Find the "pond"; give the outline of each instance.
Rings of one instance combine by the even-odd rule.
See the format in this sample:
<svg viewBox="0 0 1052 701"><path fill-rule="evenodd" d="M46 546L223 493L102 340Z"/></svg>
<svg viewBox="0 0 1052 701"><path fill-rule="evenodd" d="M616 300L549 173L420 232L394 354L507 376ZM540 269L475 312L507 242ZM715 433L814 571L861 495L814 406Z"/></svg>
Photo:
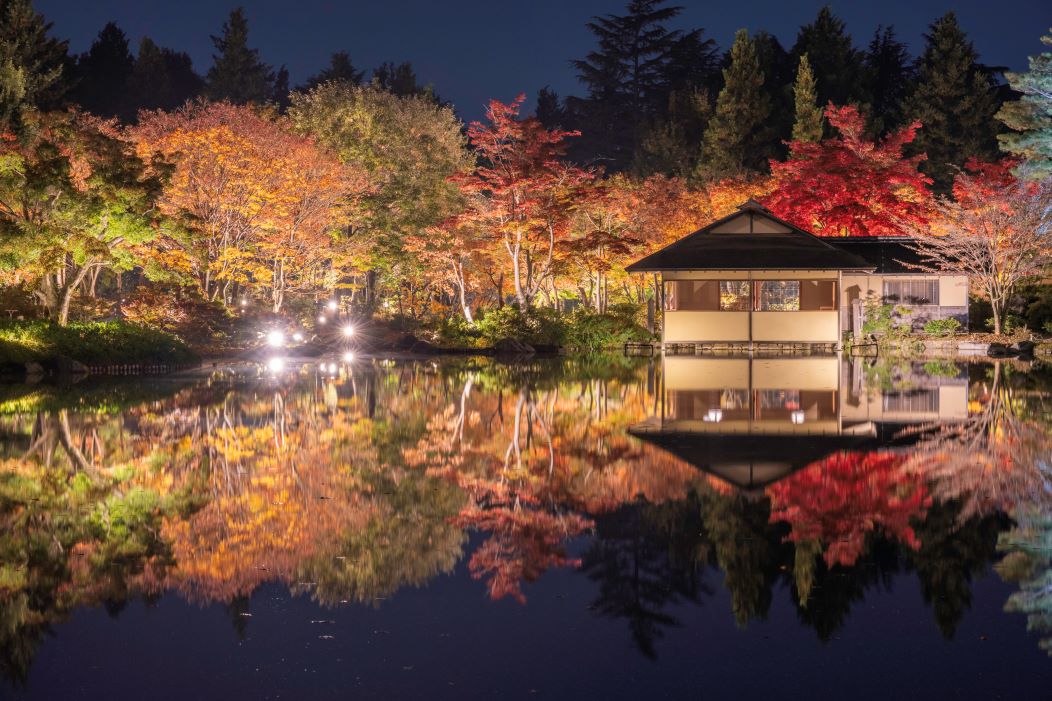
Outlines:
<svg viewBox="0 0 1052 701"><path fill-rule="evenodd" d="M93 378L71 386L0 386L0 695L15 699L448 698L753 698L1044 698L1052 679L1052 367L1039 364L789 357L757 358L591 356L506 363L484 358L318 360L215 366L189 374L124 381Z"/></svg>

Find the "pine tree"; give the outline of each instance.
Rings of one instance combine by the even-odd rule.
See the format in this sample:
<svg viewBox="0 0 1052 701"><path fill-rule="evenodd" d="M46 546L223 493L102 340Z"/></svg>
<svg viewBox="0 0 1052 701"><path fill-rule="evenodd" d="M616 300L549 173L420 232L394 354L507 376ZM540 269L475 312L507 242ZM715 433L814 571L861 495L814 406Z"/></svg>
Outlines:
<svg viewBox="0 0 1052 701"><path fill-rule="evenodd" d="M667 0L630 0L626 14L595 17L587 26L596 37L598 46L584 58L572 62L588 92L587 99L568 99L568 107L583 128L582 141L574 147L575 154L585 154L584 159L602 158L609 169L620 170L628 166L644 127L662 114L672 89L703 87L711 83L716 67L714 41L702 38L702 30L687 32L669 29L666 25L680 14L682 7L666 6Z"/></svg>
<svg viewBox="0 0 1052 701"><path fill-rule="evenodd" d="M632 173L643 178L656 174L686 178L691 176L695 167L705 129L711 117L712 109L710 101L704 90L694 89L673 92L669 98L668 117L657 121L644 132L633 158Z"/></svg>
<svg viewBox="0 0 1052 701"><path fill-rule="evenodd" d="M817 102L817 93L814 75L809 64L807 54L803 54L800 58L794 89L795 107L794 113L795 117L792 133L792 141L814 143L821 140L824 131L822 111Z"/></svg>
<svg viewBox="0 0 1052 701"><path fill-rule="evenodd" d="M130 52L126 35L115 23L109 22L100 32L88 51L78 58L76 69L77 84L72 92L72 98L89 113L109 118L120 117L126 120L129 116L128 85L134 66L134 59Z"/></svg>
<svg viewBox="0 0 1052 701"><path fill-rule="evenodd" d="M1012 102L1006 102L996 116L1013 131L998 137L1002 147L1005 151L1021 157L1025 160L1024 168L1028 174L1039 178L1052 176L1052 52L1047 51L1029 58L1029 73L1009 73L1005 75L1012 88L1022 94L1022 99ZM1052 29L1050 34L1041 38L1042 43L1052 47Z"/></svg>
<svg viewBox="0 0 1052 701"><path fill-rule="evenodd" d="M831 102L837 105L843 105L859 100L861 96L860 78L862 71L862 58L859 52L854 48L844 22L833 14L827 5L821 9L813 23L801 27L791 53L795 64L803 54L807 54L818 85L818 104L825 105Z"/></svg>
<svg viewBox="0 0 1052 701"><path fill-rule="evenodd" d="M213 57L214 64L207 73L206 96L214 100L227 100L235 104L262 103L272 99L275 79L274 70L260 59L259 51L248 47L248 24L243 9L239 7L232 11L222 28L221 35L211 37L217 52Z"/></svg>
<svg viewBox="0 0 1052 701"><path fill-rule="evenodd" d="M758 31L753 36L753 41L756 48L760 68L764 75L764 90L770 101L770 115L766 121L761 138L765 145L766 158L784 159L786 152L784 141L790 139L793 125L794 96L792 90L795 72L789 53L775 36L765 31Z"/></svg>
<svg viewBox="0 0 1052 701"><path fill-rule="evenodd" d="M730 54L731 64L723 71L724 86L718 97L714 115L705 132L701 157L695 172L695 176L715 179L738 175L750 170L763 171L766 160L763 135L763 127L770 113L770 100L763 90L764 76L760 67L755 45L744 28L737 31Z"/></svg>
<svg viewBox="0 0 1052 701"><path fill-rule="evenodd" d="M276 105L281 112L284 112L290 104L289 95L290 91L289 76L287 68L283 65L277 71L274 78L270 101Z"/></svg>
<svg viewBox="0 0 1052 701"><path fill-rule="evenodd" d="M354 85L360 85L364 76L364 72L356 69L348 53L343 51L332 53L329 66L308 79L299 89L302 92L308 92L315 87L325 82L336 81L347 82Z"/></svg>
<svg viewBox="0 0 1052 701"><path fill-rule="evenodd" d="M546 86L538 91L536 99L535 116L547 129L561 128L566 116L557 93L548 86Z"/></svg>
<svg viewBox="0 0 1052 701"><path fill-rule="evenodd" d="M421 85L410 62L405 62L398 64L391 62L384 62L373 71L371 82L374 86L399 97L421 96L428 97L438 102L431 85Z"/></svg>
<svg viewBox="0 0 1052 701"><path fill-rule="evenodd" d="M901 126L903 122L902 104L911 89L914 73L906 45L896 39L893 27L877 27L864 58L863 79L867 101L870 106L870 129L877 136L883 135Z"/></svg>
<svg viewBox="0 0 1052 701"><path fill-rule="evenodd" d="M141 40L129 82L129 108L132 118L139 110L148 109L172 110L201 94L205 81L193 70L191 58L187 54L160 47L147 36Z"/></svg>
<svg viewBox="0 0 1052 701"><path fill-rule="evenodd" d="M933 179L936 192L948 192L957 169L970 159L992 160L997 157L995 114L998 108L989 77L976 62L977 54L958 24L954 13L949 12L931 26L924 54L919 61L918 81L906 104L906 113L909 119L921 121L922 127L914 144L914 153L927 153L922 170Z"/></svg>
<svg viewBox="0 0 1052 701"><path fill-rule="evenodd" d="M20 113L28 107L53 107L60 104L68 88L68 66L67 43L47 37L52 25L33 10L31 0L0 0L0 131L17 124Z"/></svg>

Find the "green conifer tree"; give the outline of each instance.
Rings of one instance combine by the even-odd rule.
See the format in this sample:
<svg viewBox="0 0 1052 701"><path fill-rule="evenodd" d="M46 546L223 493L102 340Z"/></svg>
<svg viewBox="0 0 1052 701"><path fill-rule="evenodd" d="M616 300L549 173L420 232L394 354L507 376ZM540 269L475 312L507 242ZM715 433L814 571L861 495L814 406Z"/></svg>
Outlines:
<svg viewBox="0 0 1052 701"><path fill-rule="evenodd" d="M15 125L21 112L28 107L52 107L59 103L68 88L67 80L68 66L67 43L48 37L52 25L34 11L31 0L0 0L0 131Z"/></svg>
<svg viewBox="0 0 1052 701"><path fill-rule="evenodd" d="M915 153L925 152L928 158L920 167L933 181L936 192L948 192L957 169L971 158L992 159L997 158L996 123L994 117L998 107L989 75L977 63L977 53L958 24L954 13L949 12L931 26L925 51L919 62L918 82L907 101L906 112L909 119L921 121L922 127L913 145Z"/></svg>
<svg viewBox="0 0 1052 701"><path fill-rule="evenodd" d="M1002 149L1025 160L1024 169L1031 175L1038 177L1049 177L1052 173L1052 52L1047 51L1029 58L1029 73L1006 73L1007 79L1013 89L1023 94L1020 100L1013 102L1006 102L997 114L997 118L1014 131L998 136ZM1040 38L1043 43L1052 47L1052 28L1049 35Z"/></svg>
<svg viewBox="0 0 1052 701"><path fill-rule="evenodd" d="M700 159L695 172L696 177L715 179L740 175L748 171L761 171L765 169L767 153L765 148L764 125L770 114L770 99L763 90L764 75L760 67L756 48L746 29L739 29L730 52L730 65L723 71L724 85L718 96L714 115L705 131Z"/></svg>
<svg viewBox="0 0 1052 701"><path fill-rule="evenodd" d="M821 140L824 128L822 110L817 103L817 88L814 75L809 64L807 54L803 54L800 58L796 79L794 85L795 111L795 120L792 132L792 141L817 142Z"/></svg>
<svg viewBox="0 0 1052 701"><path fill-rule="evenodd" d="M239 7L232 11L229 18L223 25L221 35L212 39L218 53L213 56L214 64L207 73L206 96L214 100L228 100L235 104L262 103L274 98L275 71L260 59L259 51L248 47L248 24L243 9Z"/></svg>

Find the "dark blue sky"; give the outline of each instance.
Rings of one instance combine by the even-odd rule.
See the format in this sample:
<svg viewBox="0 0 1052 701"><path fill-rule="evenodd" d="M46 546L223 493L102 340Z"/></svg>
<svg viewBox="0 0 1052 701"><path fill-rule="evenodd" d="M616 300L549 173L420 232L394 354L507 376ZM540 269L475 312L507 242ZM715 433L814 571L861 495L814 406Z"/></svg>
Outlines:
<svg viewBox="0 0 1052 701"><path fill-rule="evenodd" d="M287 65L294 85L324 65L333 51L347 50L358 67L371 68L384 60L411 61L423 81L429 82L468 119L478 118L489 97L509 99L522 90L531 95L548 83L562 95L580 90L568 61L584 55L594 44L585 24L592 15L622 12L628 0L520 0L516 2L456 0L243 0L135 0L35 0L36 7L54 22L54 34L71 39L71 51L84 51L107 20L117 21L135 45L146 34L162 45L187 51L202 74L211 63L212 44L208 35L217 33L230 9L240 4L248 11L251 40L269 63ZM737 28L767 29L790 47L801 24L811 21L823 4L831 4L860 45L867 43L878 24L893 24L915 54L920 50L927 25L947 10L954 9L985 63L1024 69L1027 56L1043 49L1038 38L1052 26L1051 0L959 0L955 2L918 0L831 2L827 0L734 0L725 2L680 0L685 9L675 25L685 28L701 27L725 49Z"/></svg>

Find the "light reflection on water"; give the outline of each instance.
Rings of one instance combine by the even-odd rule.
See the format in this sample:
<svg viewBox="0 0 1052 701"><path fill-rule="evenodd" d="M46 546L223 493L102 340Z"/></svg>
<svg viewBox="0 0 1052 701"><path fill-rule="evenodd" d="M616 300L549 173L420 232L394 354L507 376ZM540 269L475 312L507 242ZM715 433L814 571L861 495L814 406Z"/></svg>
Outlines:
<svg viewBox="0 0 1052 701"><path fill-rule="evenodd" d="M663 636L679 624L675 610L705 601L721 586L739 627L766 619L773 606L792 605L799 623L829 641L841 631L865 591L906 575L919 584L935 626L950 641L972 604L972 581L992 569L1012 590L1006 609L1024 614L1041 647L1052 638L1052 470L1049 465L1052 373L1047 366L937 361L854 361L818 357L756 359L673 357L655 361L614 357L509 363L462 359L423 362L351 359L228 367L181 377L125 382L86 382L74 387L7 386L0 395L0 658L6 682L33 688L33 659L49 633L81 609L169 595L195 605L224 604L241 633L251 624L246 602L268 582L311 601L321 620L329 609L357 605L382 608L394 594L460 571L454 582L530 609L532 588L558 570L582 576L594 590L587 615L623 622L638 653L660 659ZM722 581L705 580L706 570L719 571Z"/></svg>

